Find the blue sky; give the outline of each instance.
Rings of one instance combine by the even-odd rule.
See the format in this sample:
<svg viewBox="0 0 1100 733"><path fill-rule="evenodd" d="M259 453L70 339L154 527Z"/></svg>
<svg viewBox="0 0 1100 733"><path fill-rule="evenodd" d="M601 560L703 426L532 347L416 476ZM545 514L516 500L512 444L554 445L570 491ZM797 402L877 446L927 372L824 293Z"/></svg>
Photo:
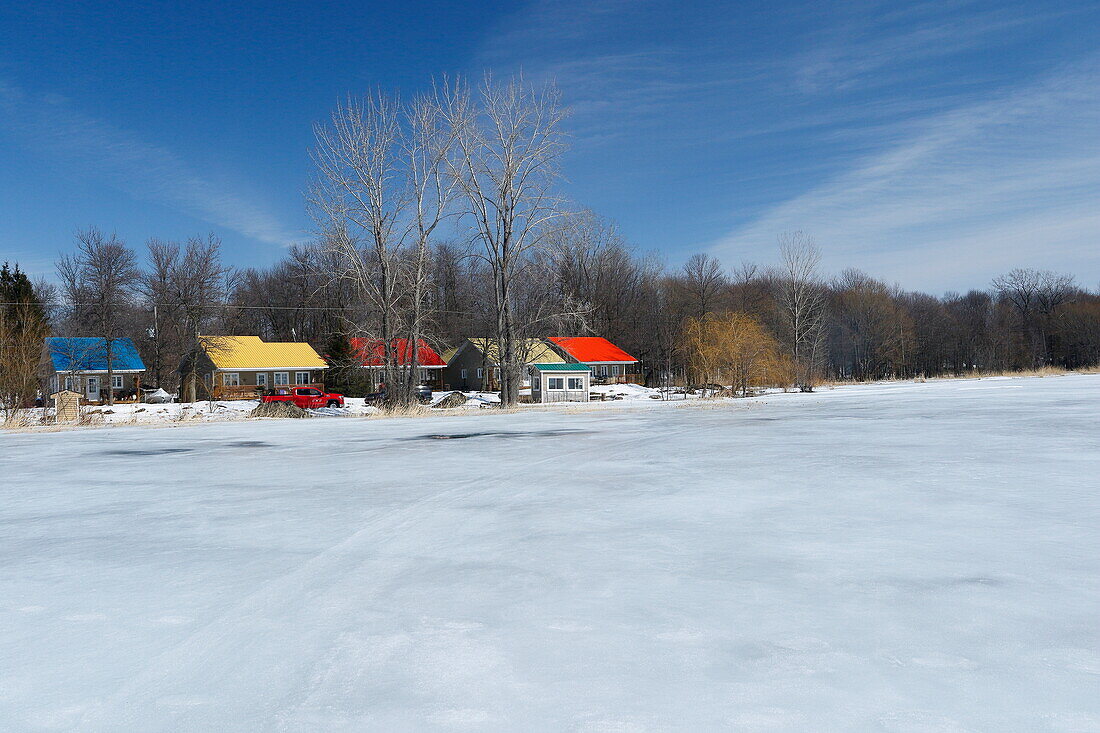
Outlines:
<svg viewBox="0 0 1100 733"><path fill-rule="evenodd" d="M310 227L301 197L310 173L311 128L342 96L379 87L409 94L441 73L515 72L556 80L573 111L564 190L573 200L615 220L630 241L677 264L693 251L710 251L727 264L773 261L777 234L798 228L815 235L831 272L854 265L902 286L935 292L986 286L991 276L1015 265L1071 271L1088 287L1100 285L1100 5L1094 2L996 3L573 2L540 3L0 3L0 259L18 260L31 272L49 275L58 252L71 246L73 230L91 225L117 232L135 247L151 236L175 238L212 231L222 237L234 265L269 265Z"/></svg>

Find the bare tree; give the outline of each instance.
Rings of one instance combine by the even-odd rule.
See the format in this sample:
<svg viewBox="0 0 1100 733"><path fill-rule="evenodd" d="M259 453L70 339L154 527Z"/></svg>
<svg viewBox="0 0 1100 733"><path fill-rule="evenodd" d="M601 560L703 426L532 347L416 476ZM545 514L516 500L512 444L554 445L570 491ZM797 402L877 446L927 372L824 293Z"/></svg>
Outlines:
<svg viewBox="0 0 1100 733"><path fill-rule="evenodd" d="M1054 311L1069 299L1075 288L1073 276L1060 275L1047 270L1018 268L993 279L993 286L1001 298L1011 304L1018 317L1021 333L1030 346L1030 366L1038 366L1050 362L1050 348L1048 336Z"/></svg>
<svg viewBox="0 0 1100 733"><path fill-rule="evenodd" d="M455 179L449 175L447 161L453 150L456 134L433 97L419 95L406 109L407 126L402 139L412 215L407 235L412 247L403 281L408 302L406 367L401 391L405 402L413 400L419 370L419 344L423 338L431 301L431 242L437 228L448 215L457 187Z"/></svg>
<svg viewBox="0 0 1100 733"><path fill-rule="evenodd" d="M166 363L174 368L182 363L185 367L180 395L190 402L197 400L197 369L201 352L210 349L210 331L221 322L236 280L236 271L222 264L220 255L221 241L210 233L205 237L191 237L182 249L178 243L151 239L147 244L151 268L144 280L144 290L152 302L155 316L152 331L154 354L154 374L160 387L168 371Z"/></svg>
<svg viewBox="0 0 1100 733"><path fill-rule="evenodd" d="M382 374L390 400L397 399L397 356L394 342L398 333L399 279L401 226L409 203L408 188L401 183L401 141L400 104L379 92L362 100L349 100L334 110L329 125L316 125L313 158L318 174L308 198L323 232L323 240L341 266L334 276L352 282L357 293L368 301L377 315L383 348Z"/></svg>
<svg viewBox="0 0 1100 733"><path fill-rule="evenodd" d="M548 250L554 262L553 278L563 299L567 299L577 316L572 322L563 322L564 333L614 336L617 343L630 353L643 358L653 359L654 341L651 336L657 304L655 293L661 272L660 262L653 255L637 257L613 223L588 210L562 216L550 233Z"/></svg>
<svg viewBox="0 0 1100 733"><path fill-rule="evenodd" d="M700 316L716 310L720 298L728 288L729 284L718 259L705 253L696 253L689 258L682 268L683 284L696 316Z"/></svg>
<svg viewBox="0 0 1100 733"><path fill-rule="evenodd" d="M483 258L491 270L495 315L495 336L500 354L502 407L516 404L523 375L516 308L516 289L519 277L530 259L545 243L549 223L561 213L559 203L551 192L551 184L558 174L557 160L566 147L562 125L565 115L557 89L551 85L536 91L520 76L500 85L488 74L478 89L476 104L468 86L461 81L438 89L439 106L456 134L457 151L449 160L450 170L463 194L468 219L472 222Z"/></svg>
<svg viewBox="0 0 1100 733"><path fill-rule="evenodd" d="M325 232L323 238L337 268L336 277L353 283L356 291L365 297L378 319L378 334L383 344L383 379L389 404L402 405L413 402L418 374L419 342L424 338L431 304L431 244L438 226L448 217L457 186L447 163L457 134L438 104L438 95L422 95L406 105L378 93L364 101L352 101L337 108L330 126L317 126L315 160L319 174L310 199ZM407 349L399 351L397 336L406 337ZM360 323L355 331L367 331Z"/></svg>
<svg viewBox="0 0 1100 733"><path fill-rule="evenodd" d="M779 235L780 263L777 298L796 374L797 383L803 391L812 391L816 381L818 368L824 353L825 329L827 316L825 290L819 275L820 253L813 239L799 230Z"/></svg>
<svg viewBox="0 0 1100 733"><path fill-rule="evenodd" d="M114 341L123 336L124 314L132 308L135 289L141 278L134 252L113 234L109 238L94 227L77 232L77 247L75 253L62 256L56 266L64 293L79 323L85 324L95 336L103 338L107 371L107 404L113 404L113 383Z"/></svg>

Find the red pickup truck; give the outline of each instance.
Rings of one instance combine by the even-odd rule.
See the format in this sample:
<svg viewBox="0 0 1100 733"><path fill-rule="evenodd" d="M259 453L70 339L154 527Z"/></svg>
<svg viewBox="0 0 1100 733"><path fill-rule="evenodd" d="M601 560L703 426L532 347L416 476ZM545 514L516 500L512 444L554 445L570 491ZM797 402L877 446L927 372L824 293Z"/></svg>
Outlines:
<svg viewBox="0 0 1100 733"><path fill-rule="evenodd" d="M271 393L265 394L261 397L261 402L291 402L301 409L309 409L325 407L344 407L344 395L335 393L325 393L318 389L310 387L295 387L293 388L280 388Z"/></svg>

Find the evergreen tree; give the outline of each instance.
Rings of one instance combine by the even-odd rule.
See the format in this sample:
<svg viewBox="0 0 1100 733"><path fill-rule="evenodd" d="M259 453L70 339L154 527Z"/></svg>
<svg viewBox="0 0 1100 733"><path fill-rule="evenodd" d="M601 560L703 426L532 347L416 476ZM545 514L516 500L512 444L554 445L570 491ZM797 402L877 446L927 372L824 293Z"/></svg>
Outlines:
<svg viewBox="0 0 1100 733"><path fill-rule="evenodd" d="M16 264L13 269L6 261L0 269L0 409L7 411L25 406L33 400L38 386L38 366L43 347L43 341L49 334L45 308L32 283Z"/></svg>

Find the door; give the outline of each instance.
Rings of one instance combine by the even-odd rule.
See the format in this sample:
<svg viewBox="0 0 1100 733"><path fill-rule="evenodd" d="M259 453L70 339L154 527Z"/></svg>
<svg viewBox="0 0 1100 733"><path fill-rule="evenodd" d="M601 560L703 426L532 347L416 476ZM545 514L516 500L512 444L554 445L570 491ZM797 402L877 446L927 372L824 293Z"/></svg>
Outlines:
<svg viewBox="0 0 1100 733"><path fill-rule="evenodd" d="M299 398L294 401L300 408L307 409L321 407L325 406L323 399L323 393L316 389L310 388L294 389L295 395Z"/></svg>
<svg viewBox="0 0 1100 733"><path fill-rule="evenodd" d="M86 397L88 401L95 402L100 401L100 379L96 376L88 376L86 382Z"/></svg>

